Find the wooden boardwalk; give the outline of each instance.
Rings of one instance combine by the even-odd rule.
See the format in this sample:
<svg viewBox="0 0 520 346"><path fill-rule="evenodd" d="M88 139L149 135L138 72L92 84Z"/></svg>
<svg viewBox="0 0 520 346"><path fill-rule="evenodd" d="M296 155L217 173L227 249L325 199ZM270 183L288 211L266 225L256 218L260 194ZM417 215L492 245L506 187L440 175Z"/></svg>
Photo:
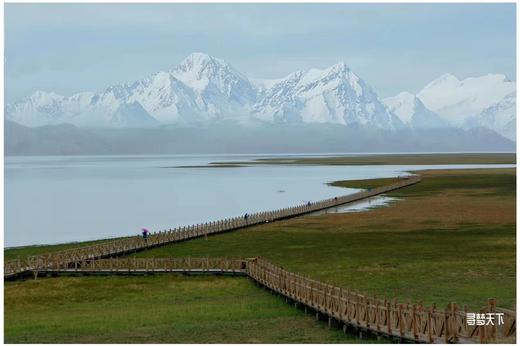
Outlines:
<svg viewBox="0 0 520 346"><path fill-rule="evenodd" d="M141 237L130 237L100 242L94 245L86 246L14 260L4 261L4 278L12 278L35 271L45 270L45 266L67 266L71 263L89 259L108 258L168 244L230 231L288 218L295 217L368 198L417 183L421 181L421 176L411 176L399 179L396 183L352 194L281 209L250 214L247 218L243 216L199 224L156 232L151 234L146 241Z"/></svg>
<svg viewBox="0 0 520 346"><path fill-rule="evenodd" d="M120 258L85 260L71 263L66 266L49 264L42 270L34 272L35 276L43 274L71 274L75 273L94 274L140 274L163 273L204 274L224 274L247 275L247 260L234 258L178 258L174 257L168 258L144 258L126 257Z"/></svg>
<svg viewBox="0 0 520 346"><path fill-rule="evenodd" d="M442 310L434 305L426 307L421 304L404 304L388 299L382 299L325 283L289 271L262 258L239 259L233 258L124 258L122 259L110 259L88 260L72 263L67 266L49 264L42 273L60 274L64 273L115 274L156 273L213 274L247 275L261 285L283 296L296 306L300 306L315 313L317 319L327 319L330 327L334 326L359 333L373 334L397 339L403 342L430 343L448 343L501 342L514 343L516 336L516 311L497 307L494 299L489 300L487 306L477 311L469 311L466 306L461 309L456 303L451 303ZM467 312L484 313L502 313L504 324L498 325L470 326L467 322Z"/></svg>

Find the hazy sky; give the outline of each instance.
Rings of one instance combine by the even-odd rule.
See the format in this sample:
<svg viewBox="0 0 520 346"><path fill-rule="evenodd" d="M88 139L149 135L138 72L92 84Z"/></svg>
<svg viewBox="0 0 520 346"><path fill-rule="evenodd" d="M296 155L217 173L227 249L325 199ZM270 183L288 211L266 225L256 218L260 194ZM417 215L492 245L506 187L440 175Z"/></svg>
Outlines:
<svg viewBox="0 0 520 346"><path fill-rule="evenodd" d="M112 84L135 80L176 65L190 52L199 51L224 59L249 77L258 78L282 77L295 70L327 66L343 60L382 96L389 96L405 90L415 93L429 81L448 71L460 78L491 73L505 73L511 80L516 80L515 4L405 4L393 5L369 4L145 4L5 4L5 77L7 102L24 97L38 89L69 95L79 91L100 91Z"/></svg>

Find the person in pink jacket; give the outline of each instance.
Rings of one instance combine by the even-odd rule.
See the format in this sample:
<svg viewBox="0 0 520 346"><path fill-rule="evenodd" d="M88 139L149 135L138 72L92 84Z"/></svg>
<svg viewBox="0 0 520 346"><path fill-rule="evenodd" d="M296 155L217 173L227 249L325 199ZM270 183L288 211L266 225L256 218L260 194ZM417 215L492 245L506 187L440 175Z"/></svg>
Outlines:
<svg viewBox="0 0 520 346"><path fill-rule="evenodd" d="M142 228L142 236L144 240L147 240L149 231L145 228Z"/></svg>

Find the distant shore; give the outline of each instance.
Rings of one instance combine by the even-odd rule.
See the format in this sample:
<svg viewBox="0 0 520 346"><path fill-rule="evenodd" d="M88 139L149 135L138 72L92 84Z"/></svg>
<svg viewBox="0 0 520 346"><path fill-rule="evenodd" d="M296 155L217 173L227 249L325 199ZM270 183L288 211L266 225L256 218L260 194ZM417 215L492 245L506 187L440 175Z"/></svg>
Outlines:
<svg viewBox="0 0 520 346"><path fill-rule="evenodd" d="M190 168L212 167L216 168L233 167L242 167L250 165L353 165L431 165L464 164L516 164L516 153L445 153L441 154L437 153L435 154L364 154L352 156L348 155L333 155L321 157L282 157L264 158L247 161L236 161L212 162L205 166L184 166L176 168Z"/></svg>

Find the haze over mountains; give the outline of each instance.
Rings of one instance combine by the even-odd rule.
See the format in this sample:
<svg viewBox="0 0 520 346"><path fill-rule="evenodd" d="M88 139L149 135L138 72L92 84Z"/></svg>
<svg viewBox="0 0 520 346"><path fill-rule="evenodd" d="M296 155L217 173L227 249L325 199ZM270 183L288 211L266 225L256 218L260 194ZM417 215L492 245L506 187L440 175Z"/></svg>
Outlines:
<svg viewBox="0 0 520 346"><path fill-rule="evenodd" d="M514 148L510 140L516 140L516 84L502 75L489 75L461 80L449 74L444 75L428 84L416 95L405 92L382 100L371 87L342 62L328 68L294 72L283 78L267 80L250 80L224 61L202 53L193 53L173 68L134 82L112 86L100 93L84 92L67 97L50 92L37 91L26 99L7 105L5 109L5 119L27 127L51 126L65 124L74 125L82 130L100 133L104 129L136 129L152 128L173 130L204 128L223 129L227 128L246 129L260 128L270 129L291 127L301 129L308 127L327 137L324 124L344 129L345 136L352 133L346 129L356 129L357 133L385 133L385 138L395 137L397 132L421 130L423 134L443 133L464 132L472 128L484 128L488 131L477 131L491 146L488 150ZM432 146L431 151L441 150L442 145L438 148ZM12 137L6 131L6 140ZM32 131L23 130L26 136ZM16 133L17 126L10 126ZM397 136L394 140L404 141Z"/></svg>

